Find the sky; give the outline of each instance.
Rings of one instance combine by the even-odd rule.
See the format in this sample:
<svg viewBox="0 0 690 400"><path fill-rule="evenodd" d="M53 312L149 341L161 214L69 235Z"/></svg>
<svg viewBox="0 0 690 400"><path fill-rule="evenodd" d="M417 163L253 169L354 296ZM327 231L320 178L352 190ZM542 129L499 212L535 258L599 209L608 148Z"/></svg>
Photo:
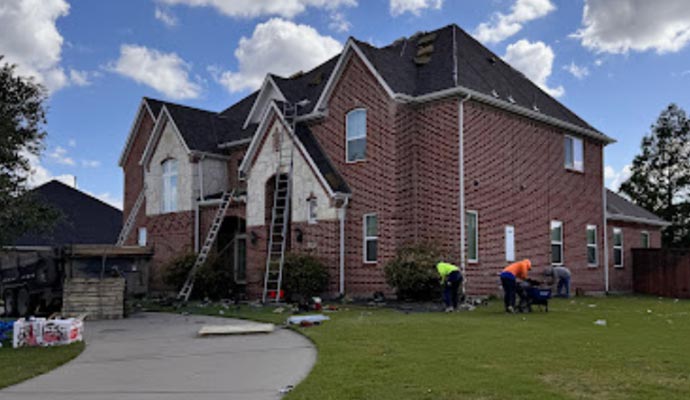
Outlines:
<svg viewBox="0 0 690 400"><path fill-rule="evenodd" d="M211 0L1 0L0 5L0 56L18 66L18 73L41 82L49 89L46 149L40 158L31 157L33 186L54 178L76 184L80 189L121 208L124 177L117 163L143 95L215 111L224 109L258 88L267 72L285 76L310 69L339 52L349 36L383 47L398 38L456 23L600 131L618 140L606 148L606 184L614 189L627 178L631 162L639 150L641 140L667 104L674 102L690 112L690 10L687 0Z"/></svg>

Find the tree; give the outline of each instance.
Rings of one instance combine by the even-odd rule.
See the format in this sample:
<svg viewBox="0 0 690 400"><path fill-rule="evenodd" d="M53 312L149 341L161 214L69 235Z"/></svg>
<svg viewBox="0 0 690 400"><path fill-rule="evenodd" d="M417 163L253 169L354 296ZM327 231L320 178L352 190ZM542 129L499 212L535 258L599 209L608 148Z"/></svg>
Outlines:
<svg viewBox="0 0 690 400"><path fill-rule="evenodd" d="M50 227L57 217L56 211L43 204L28 191L28 180L31 172L28 156L38 156L43 148L43 143L46 133L43 129L46 121L44 103L46 99L46 90L31 79L19 77L15 72L16 66L1 62L3 58L0 54L0 245L7 245L21 235L29 231L39 231Z"/></svg>
<svg viewBox="0 0 690 400"><path fill-rule="evenodd" d="M660 115L656 123L651 126L651 132L642 139L642 153L635 157L632 165L630 178L620 186L620 191L628 195L634 202L673 224L663 231L663 242L666 247L690 247L690 122L684 110L674 104L670 104Z"/></svg>

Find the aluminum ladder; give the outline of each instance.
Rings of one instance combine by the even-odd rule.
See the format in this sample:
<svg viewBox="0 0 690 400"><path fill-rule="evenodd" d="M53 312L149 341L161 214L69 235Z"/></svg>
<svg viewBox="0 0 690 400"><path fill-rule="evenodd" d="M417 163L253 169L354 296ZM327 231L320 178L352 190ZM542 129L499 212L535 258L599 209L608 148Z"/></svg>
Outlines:
<svg viewBox="0 0 690 400"><path fill-rule="evenodd" d="M267 301L280 302L283 272L287 242L287 236L289 235L288 226L290 219L294 146L290 143L289 155L283 147L285 131L281 131L279 138L279 157L276 170L274 194L270 228L268 240L267 254L262 301L265 305Z"/></svg>
<svg viewBox="0 0 690 400"><path fill-rule="evenodd" d="M221 202L217 210L211 226L209 229L207 236L202 247L197 255L195 262L190 270L186 280L182 288L177 296L177 300L188 301L193 289L196 274L198 270L206 261L213 245L214 244L221 226L227 210L234 197L235 190L223 192L221 199Z"/></svg>
<svg viewBox="0 0 690 400"><path fill-rule="evenodd" d="M127 239L136 220L136 218L142 205L145 198L146 186L145 183L141 191L136 200L134 205L131 210L126 220L124 225L121 230L116 243L116 247L122 247Z"/></svg>

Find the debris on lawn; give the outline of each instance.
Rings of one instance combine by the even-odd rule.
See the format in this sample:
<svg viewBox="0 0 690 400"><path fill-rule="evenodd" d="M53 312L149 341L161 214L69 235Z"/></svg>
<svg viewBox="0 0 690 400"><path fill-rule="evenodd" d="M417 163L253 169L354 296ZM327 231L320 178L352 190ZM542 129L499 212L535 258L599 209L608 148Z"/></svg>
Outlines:
<svg viewBox="0 0 690 400"><path fill-rule="evenodd" d="M9 339L9 336L6 335L13 330L13 326L14 322L12 321L6 322L0 321L0 342L4 341Z"/></svg>
<svg viewBox="0 0 690 400"><path fill-rule="evenodd" d="M25 347L42 347L62 345L66 345L83 340L83 318L54 319L36 318L32 318L27 319L21 318L14 322L13 327L13 336L12 340L14 348Z"/></svg>
<svg viewBox="0 0 690 400"><path fill-rule="evenodd" d="M287 319L287 323L291 325L309 326L316 325L320 325L324 321L330 320L329 316L321 315L299 315L295 316L292 316Z"/></svg>
<svg viewBox="0 0 690 400"><path fill-rule="evenodd" d="M274 331L275 327L273 324L261 323L241 323L243 324L229 325L212 325L202 326L198 333L199 336L233 335L241 334L270 333Z"/></svg>
<svg viewBox="0 0 690 400"><path fill-rule="evenodd" d="M599 319L594 322L595 325L602 326L607 326L607 321L603 319Z"/></svg>
<svg viewBox="0 0 690 400"><path fill-rule="evenodd" d="M273 313L278 314L280 314L284 312L286 310L282 307L278 307L273 310Z"/></svg>
<svg viewBox="0 0 690 400"><path fill-rule="evenodd" d="M457 311L474 311L476 308L476 306L469 303L464 303L459 305Z"/></svg>
<svg viewBox="0 0 690 400"><path fill-rule="evenodd" d="M598 306L595 304L588 304L588 307L591 308L595 308Z"/></svg>
<svg viewBox="0 0 690 400"><path fill-rule="evenodd" d="M279 393L282 394L286 394L290 392L294 389L294 386L292 385L287 385L279 390Z"/></svg>
<svg viewBox="0 0 690 400"><path fill-rule="evenodd" d="M224 310L220 310L218 311L219 315L224 315L225 314Z"/></svg>
<svg viewBox="0 0 690 400"><path fill-rule="evenodd" d="M647 309L647 313L650 314L652 313L652 310L651 309Z"/></svg>

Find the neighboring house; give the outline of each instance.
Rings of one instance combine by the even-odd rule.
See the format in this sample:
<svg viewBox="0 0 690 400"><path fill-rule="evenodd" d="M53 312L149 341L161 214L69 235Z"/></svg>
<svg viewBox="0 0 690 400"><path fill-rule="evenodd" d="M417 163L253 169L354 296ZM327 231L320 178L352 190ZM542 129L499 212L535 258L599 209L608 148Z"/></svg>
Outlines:
<svg viewBox="0 0 690 400"><path fill-rule="evenodd" d="M12 247L20 249L41 249L76 244L114 244L122 227L122 211L107 204L77 189L54 180L30 190L38 200L56 209L60 215L54 226L46 232L38 233L28 233L17 239Z"/></svg>
<svg viewBox="0 0 690 400"><path fill-rule="evenodd" d="M275 184L281 156L295 150L288 241L290 250L313 253L327 264L331 278L330 293L365 297L377 291L391 292L384 279L383 267L403 245L417 241L435 242L454 262L465 266L469 293L486 295L498 291L497 273L512 260L531 258L538 274L545 266L565 264L573 271L573 287L591 292L602 292L614 287L630 291L629 279L604 267L607 256L611 265L612 240L604 241L606 226L603 151L613 140L585 122L454 24L432 32L420 33L379 48L351 38L340 54L312 70L286 78L268 74L261 88L224 111L209 112L144 97L119 162L125 173L124 214L136 213L135 225L126 243L147 243L155 247L153 285L161 289L161 268L174 256L197 249L204 238L223 192L237 188L215 248L223 249L238 281L246 284L250 296L258 296L262 286ZM650 243L657 246L660 224L649 225ZM143 190L144 204L139 210L134 207Z"/></svg>

